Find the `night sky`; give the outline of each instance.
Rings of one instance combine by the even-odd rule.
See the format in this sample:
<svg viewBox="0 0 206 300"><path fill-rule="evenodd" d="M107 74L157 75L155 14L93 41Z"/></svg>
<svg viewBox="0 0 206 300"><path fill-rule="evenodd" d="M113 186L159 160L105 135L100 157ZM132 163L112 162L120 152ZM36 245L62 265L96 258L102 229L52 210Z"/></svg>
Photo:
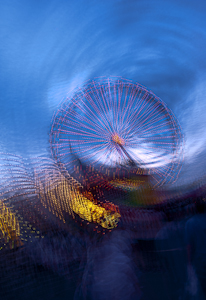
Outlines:
<svg viewBox="0 0 206 300"><path fill-rule="evenodd" d="M142 84L151 90L167 104L179 121L185 140L185 158L179 181L183 183L199 178L205 173L206 165L205 157L206 133L206 102L205 98L206 86L206 20L205 16L206 8L206 1L159 0L92 1L88 0L80 1L7 0L0 2L0 151L20 155L26 158L41 155L50 155L49 142L49 134L52 117L62 100L72 94L72 90L81 85L86 80L101 76L120 76Z"/></svg>

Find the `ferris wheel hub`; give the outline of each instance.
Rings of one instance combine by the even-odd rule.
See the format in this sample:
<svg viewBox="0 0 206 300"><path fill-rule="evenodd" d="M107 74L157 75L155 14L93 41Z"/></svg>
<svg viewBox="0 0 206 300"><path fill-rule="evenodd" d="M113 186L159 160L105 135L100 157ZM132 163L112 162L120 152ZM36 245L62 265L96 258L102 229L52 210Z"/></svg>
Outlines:
<svg viewBox="0 0 206 300"><path fill-rule="evenodd" d="M116 134L112 135L112 138L111 138L113 142L119 145L120 146L124 146L125 144L125 142L118 134L114 133Z"/></svg>

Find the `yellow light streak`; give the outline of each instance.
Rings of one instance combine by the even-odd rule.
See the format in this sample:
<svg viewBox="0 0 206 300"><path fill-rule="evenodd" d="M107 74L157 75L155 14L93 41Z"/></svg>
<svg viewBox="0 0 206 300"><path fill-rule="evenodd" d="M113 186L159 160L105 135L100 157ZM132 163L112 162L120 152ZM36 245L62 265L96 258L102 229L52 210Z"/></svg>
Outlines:
<svg viewBox="0 0 206 300"><path fill-rule="evenodd" d="M6 244L8 244L10 248L14 248L14 241L16 245L19 246L23 244L21 241L20 236L20 226L18 220L15 215L15 214L11 212L11 210L2 202L4 201L0 201L0 240L1 240Z"/></svg>
<svg viewBox="0 0 206 300"><path fill-rule="evenodd" d="M54 177L50 176L46 177L44 182L37 178L36 185L39 186L40 193L39 193L41 202L46 208L60 219L65 223L66 221L64 216L64 212L68 213L75 218L75 214L79 215L80 218L89 222L98 224L104 228L111 229L116 227L119 221L120 216L119 210L117 206L111 203L106 204L102 203L97 203L93 198L91 193L87 191L88 192L83 193L80 186L75 182L70 181L64 178L62 174L57 175L56 173Z"/></svg>

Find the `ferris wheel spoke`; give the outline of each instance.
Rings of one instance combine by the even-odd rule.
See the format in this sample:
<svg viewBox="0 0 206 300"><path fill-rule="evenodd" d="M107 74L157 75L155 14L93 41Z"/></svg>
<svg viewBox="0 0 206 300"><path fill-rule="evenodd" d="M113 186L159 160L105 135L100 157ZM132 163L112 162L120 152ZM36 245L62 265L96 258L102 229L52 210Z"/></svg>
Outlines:
<svg viewBox="0 0 206 300"><path fill-rule="evenodd" d="M167 129L162 129L161 131L161 134L166 134L164 133L170 134L168 133L173 134L174 134L174 132L173 128L165 128ZM148 135L146 136L150 139L155 138L156 135L158 135L159 137L160 133L160 132L159 132L155 130L154 133L153 131L151 135L146 134ZM171 136L172 135L167 136L169 135L164 135L164 138L171 137ZM177 137L175 136L177 135L173 136L172 137ZM141 138L141 135L140 136Z"/></svg>
<svg viewBox="0 0 206 300"><path fill-rule="evenodd" d="M143 125L141 126L144 126L148 124L149 123L151 127L152 125L152 123L155 122L157 123L159 120L165 119L165 116L161 116L159 112L158 111L154 112L150 112L149 108L146 109L148 110L144 112L144 115L141 115L138 120L138 121L140 124L143 120ZM159 118L156 117L159 115ZM149 113L146 112L148 111ZM153 117L152 115L153 113Z"/></svg>
<svg viewBox="0 0 206 300"><path fill-rule="evenodd" d="M59 134L65 135L72 134L73 136L74 132L76 134L78 134L78 132L82 134L83 133L85 133L85 137L86 135L89 136L93 136L98 138L100 136L100 132L99 132L96 130L95 132L94 129L90 128L86 127L88 126L84 126L84 128L76 128L75 124L72 125L74 126L65 126L69 129L62 129L64 128L59 129ZM101 136L104 135L105 135L105 130L103 131L102 129ZM89 132L88 131L89 128Z"/></svg>
<svg viewBox="0 0 206 300"><path fill-rule="evenodd" d="M84 118L84 122L88 122L92 126L94 126L94 121L96 120L97 114L98 113L93 112L91 108L90 110L87 106L85 110L85 107L83 113L87 116L82 117ZM106 121L99 118L98 119L98 120L100 124L99 126L99 124L95 122L96 123L95 125L101 129L102 124L104 127L107 123L107 128L109 128L110 127L108 122L104 122Z"/></svg>
<svg viewBox="0 0 206 300"><path fill-rule="evenodd" d="M128 104L127 111L126 110L127 114L129 112L128 122L129 124L134 117L136 120L137 114L137 113L140 109L141 106L138 102L139 97L137 100L137 104L138 103L137 107L133 107L132 111L131 109L132 104L134 104L135 96L138 94L139 90L137 90L135 94L134 92L134 97L132 94L130 97L130 102L132 99L133 103L132 101L131 106L129 105ZM137 96L140 97L140 96L141 95Z"/></svg>
<svg viewBox="0 0 206 300"><path fill-rule="evenodd" d="M143 121L140 119L142 118L138 119L138 123L137 124L137 120L135 120L131 123L127 125L129 126L131 131L134 131L132 130L136 129L136 131L141 130L141 132L143 128L148 127L147 124L148 126L147 122L146 124L140 121ZM157 123L157 120L154 119L153 123L151 119L151 122L149 123L149 127L153 127L151 126L155 123Z"/></svg>
<svg viewBox="0 0 206 300"><path fill-rule="evenodd" d="M122 118L122 124L126 122L128 122L128 113L131 112L131 107L132 107L134 102L135 96L138 92L137 90L133 90L132 94L131 92L129 97L127 101L126 97L125 95L125 99L122 111L123 111Z"/></svg>
<svg viewBox="0 0 206 300"><path fill-rule="evenodd" d="M115 85L113 89L114 89L114 93L116 96L116 102L114 98L114 100L116 104L116 109L117 107L116 112L114 109L114 117L116 121L116 129L117 129L119 125L120 129L122 125L121 116L121 99L123 91L123 87L121 83L120 87L118 84L117 89L115 89ZM123 111L124 109L124 103L122 109ZM115 117L116 115L116 119Z"/></svg>
<svg viewBox="0 0 206 300"><path fill-rule="evenodd" d="M124 97L124 101L122 105L122 108L121 107L121 103L119 99L118 104L118 109L121 122L120 121L121 126L123 125L125 118L125 117L128 113L129 109L129 106L132 105L132 93L129 94L130 87L126 87L126 92ZM128 94L130 95L128 98ZM127 104L130 103L130 105ZM122 114L121 111L121 109L122 110Z"/></svg>
<svg viewBox="0 0 206 300"><path fill-rule="evenodd" d="M102 157L103 156L106 154L101 152L103 152L102 149L96 150L96 149L96 147L92 147L91 149L90 147L90 150L88 154L84 152L84 154L82 158L85 160L86 159L91 158L89 157L94 157L94 153L90 153L92 152L90 151L95 149L96 151L95 154L95 156L98 156L99 153L102 153ZM100 158L95 161L101 160L101 157L98 157Z"/></svg>
<svg viewBox="0 0 206 300"><path fill-rule="evenodd" d="M86 128L91 131L97 134L99 130L99 133L103 131L101 130L108 130L108 128L104 126L100 127L100 126L96 121L94 122L89 123L83 122L83 125L84 123L83 127ZM67 124L63 125L68 128L72 128L71 127L73 124L74 128L75 128L79 127L77 125L79 124L78 121L73 122L72 120L69 124L69 121ZM80 118L77 119L80 121L84 121L84 119Z"/></svg>
<svg viewBox="0 0 206 300"><path fill-rule="evenodd" d="M163 116L160 115L158 118L155 116L151 118L151 121L147 120L147 121L148 122L144 122L146 121L145 119L143 124L142 127L142 128L147 127L149 125L150 127L154 126L152 125L161 122L161 124L166 125L164 126L168 126L168 122L165 122L166 119L165 116L161 115Z"/></svg>
<svg viewBox="0 0 206 300"><path fill-rule="evenodd" d="M139 119L140 123L143 119L144 123L147 123L151 121L152 122L154 120L158 121L156 120L158 120L157 117L159 115L160 120L162 116L161 115L160 111L157 110L158 105L157 107L153 106L154 107L149 106L151 107L148 107L144 113L144 115L142 115ZM165 119L165 114L164 117Z"/></svg>
<svg viewBox="0 0 206 300"><path fill-rule="evenodd" d="M106 103L104 97L102 102L101 100L100 102L101 97L100 93L95 84L94 85L94 91L92 88L92 91L91 91L93 95L96 100L97 106L98 104L99 112L100 114L104 115L106 120L107 120L106 116L107 112L108 112ZM96 92L96 97L94 93L94 92Z"/></svg>
<svg viewBox="0 0 206 300"><path fill-rule="evenodd" d="M140 128L142 133L146 134L147 133L155 133L157 129L160 130L159 132L160 134L162 129L163 130L165 130L165 124L160 123L159 125L157 122L157 126L154 122L154 125L152 122L151 126L152 124L152 128L149 123L147 126L146 126L142 128L143 127L138 127ZM169 125L168 123L167 125Z"/></svg>
<svg viewBox="0 0 206 300"><path fill-rule="evenodd" d="M89 98L93 107L96 108L96 116L101 116L103 120L102 121L99 117L99 121L101 125L105 126L106 123L108 128L110 128L111 127L107 118L105 117L106 111L105 107L103 107L99 106L99 101L97 97L97 99L94 97L96 101L93 100L91 96L89 96Z"/></svg>
<svg viewBox="0 0 206 300"><path fill-rule="evenodd" d="M87 123L91 124L92 127L94 124L94 120L96 120L96 114L93 113L92 110L87 107L85 108L88 108L89 112L88 111L84 109L85 110L81 110L83 111L81 112L86 114L86 117L84 117L80 115L79 114L79 118L77 118L81 120L81 118L83 122L87 122ZM105 125L104 121L103 123L101 119L98 119L100 124L96 124L97 127L101 128L101 126L99 126L101 125ZM107 121L108 125L108 130L109 128L110 127L108 122Z"/></svg>
<svg viewBox="0 0 206 300"><path fill-rule="evenodd" d="M69 135L75 135L79 134L87 136L93 136L95 138L99 138L99 136L104 136L104 137L108 136L108 132L105 130L100 133L99 131L89 130L89 132L88 133L87 127L83 128L77 128L74 126L70 127L67 128L69 129L60 129L59 132L60 135L68 136Z"/></svg>
<svg viewBox="0 0 206 300"><path fill-rule="evenodd" d="M104 122L103 123L108 125L107 126L107 127L112 134L112 130L113 131L111 124L110 123L109 117L108 119L109 110L106 104L106 102L103 94L101 90L100 94L98 91L99 98L98 96L97 103L102 103L98 100L101 99L103 99L102 104L103 102L102 111L100 111L100 114L103 119ZM102 122L100 123L102 124Z"/></svg>
<svg viewBox="0 0 206 300"><path fill-rule="evenodd" d="M148 96L147 94L143 96L141 103L141 105L138 104L137 106L136 113L135 110L133 114L131 114L131 122L134 117L137 118L141 115L142 112L143 114L144 109L147 105L147 100Z"/></svg>
<svg viewBox="0 0 206 300"><path fill-rule="evenodd" d="M119 108L121 101L123 92L123 88L122 84L119 84L117 88L117 102L115 104L115 108L118 106ZM117 130L119 122L120 122L120 127L121 125L120 117L121 115L120 111L117 110L117 109L114 109L114 116L116 124L115 129L116 130Z"/></svg>

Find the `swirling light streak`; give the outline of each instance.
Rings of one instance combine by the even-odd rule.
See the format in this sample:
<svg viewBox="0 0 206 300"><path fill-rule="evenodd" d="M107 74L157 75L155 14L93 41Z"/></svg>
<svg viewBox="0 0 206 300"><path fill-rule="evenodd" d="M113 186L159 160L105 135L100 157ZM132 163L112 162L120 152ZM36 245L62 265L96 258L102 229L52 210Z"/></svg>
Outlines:
<svg viewBox="0 0 206 300"><path fill-rule="evenodd" d="M33 179L31 164L30 160L25 160L21 157L16 155L12 155L8 153L0 153L0 193L1 215L1 220L6 224L8 224L3 221L8 219L8 216L17 225L16 229L10 227L10 222L3 231L6 232L9 237L9 243L10 247L18 247L23 245L23 243L28 241L32 242L34 238L39 238L43 236L36 227L38 227L38 222L41 226L41 222L37 215L37 211L41 214L39 206L38 208L37 198L35 192L34 177Z"/></svg>
<svg viewBox="0 0 206 300"><path fill-rule="evenodd" d="M0 246L0 250L4 247L8 245L9 249L23 245L20 238L21 233L20 232L20 225L18 220L14 213L12 213L10 209L2 202L4 201L0 201Z"/></svg>
<svg viewBox="0 0 206 300"><path fill-rule="evenodd" d="M45 208L49 209L49 211L65 223L66 223L67 219L65 216L67 213L75 219L75 214L79 216L83 220L85 220L91 223L95 223L100 226L107 229L111 229L116 227L121 216L117 206L111 203L104 203L98 202L93 198L91 193L87 192L83 192L81 184L67 173L66 178L56 167L49 169L45 169L41 168L35 171L36 181L36 187L39 188L39 194L40 200Z"/></svg>

